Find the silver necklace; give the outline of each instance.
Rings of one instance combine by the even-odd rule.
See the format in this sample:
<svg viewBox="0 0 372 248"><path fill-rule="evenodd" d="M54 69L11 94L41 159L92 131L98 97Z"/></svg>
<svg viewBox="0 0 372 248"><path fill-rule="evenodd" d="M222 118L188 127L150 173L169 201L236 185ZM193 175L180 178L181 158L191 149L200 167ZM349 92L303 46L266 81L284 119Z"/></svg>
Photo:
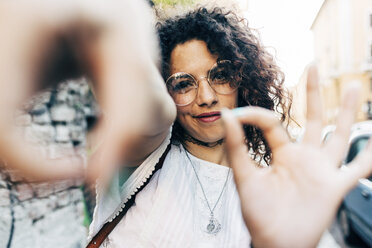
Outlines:
<svg viewBox="0 0 372 248"><path fill-rule="evenodd" d="M208 225L206 227L206 232L209 234L217 234L221 229L221 225L219 221L214 217L214 211L217 205L220 200L223 193L226 187L227 182L230 174L231 169L229 168L227 176L220 194L216 202L213 207L214 208L211 208L208 200L205 193L203 186L197 173L194 165L188 154L188 152L184 147L186 154L186 155L190 162L197 179L208 207L210 212L210 216Z"/></svg>

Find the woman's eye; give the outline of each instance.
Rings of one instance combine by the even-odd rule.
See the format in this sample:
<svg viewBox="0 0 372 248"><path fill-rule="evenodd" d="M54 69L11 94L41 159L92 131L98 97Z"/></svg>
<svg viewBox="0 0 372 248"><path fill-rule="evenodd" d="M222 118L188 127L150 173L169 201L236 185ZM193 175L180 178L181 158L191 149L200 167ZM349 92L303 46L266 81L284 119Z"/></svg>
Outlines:
<svg viewBox="0 0 372 248"><path fill-rule="evenodd" d="M218 75L214 76L218 79L226 79L227 77L226 73L224 72L220 72L216 74Z"/></svg>
<svg viewBox="0 0 372 248"><path fill-rule="evenodd" d="M219 84L223 84L228 82L230 78L230 76L224 71L220 71L218 72L217 72L212 75L211 74L211 79L213 82L214 83Z"/></svg>
<svg viewBox="0 0 372 248"><path fill-rule="evenodd" d="M193 83L187 80L183 80L183 81L176 82L173 87L173 91L177 92L178 93L184 93L193 88Z"/></svg>

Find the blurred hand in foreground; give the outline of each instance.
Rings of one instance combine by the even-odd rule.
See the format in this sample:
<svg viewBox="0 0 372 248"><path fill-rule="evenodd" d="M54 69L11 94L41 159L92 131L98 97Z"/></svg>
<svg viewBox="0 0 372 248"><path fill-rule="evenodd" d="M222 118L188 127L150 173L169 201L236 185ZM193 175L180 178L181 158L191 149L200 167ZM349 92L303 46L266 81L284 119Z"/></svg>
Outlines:
<svg viewBox="0 0 372 248"><path fill-rule="evenodd" d="M94 91L104 117L100 119L93 136L95 142L92 146L97 148L91 162L92 166L89 171L92 178L110 172L113 166L118 163L126 144L143 132L148 121L148 115L139 113L151 113L150 109L154 110L154 96L167 94L165 86L156 67L158 56L155 32L149 6L143 1L113 1L83 0L79 1L67 0L50 2L46 1L0 1L0 158L6 161L8 166L21 170L32 179L38 180L71 177L81 177L83 173L83 159L76 157L68 157L54 161L48 161L37 155L37 149L26 143L16 133L13 121L14 111L36 91L52 86L64 80L86 76L93 84Z"/></svg>
<svg viewBox="0 0 372 248"><path fill-rule="evenodd" d="M307 122L304 137L302 143L292 143L280 122L273 112L257 107L250 107L242 108L231 111L227 110L223 114L226 132L226 146L229 162L234 171L234 175L241 201L243 217L251 234L254 247L315 247L324 231L331 223L339 205L346 193L355 186L359 178L368 176L372 171L372 142L345 170L340 169L340 165L346 153L350 129L353 122L358 99L359 87L351 87L344 97L335 132L330 140L323 146L321 142L322 118L322 108L316 67L309 67L307 82ZM273 156L271 167L259 167L248 155L246 146L243 142L244 138L241 124L250 124L258 126L263 132L272 150Z"/></svg>

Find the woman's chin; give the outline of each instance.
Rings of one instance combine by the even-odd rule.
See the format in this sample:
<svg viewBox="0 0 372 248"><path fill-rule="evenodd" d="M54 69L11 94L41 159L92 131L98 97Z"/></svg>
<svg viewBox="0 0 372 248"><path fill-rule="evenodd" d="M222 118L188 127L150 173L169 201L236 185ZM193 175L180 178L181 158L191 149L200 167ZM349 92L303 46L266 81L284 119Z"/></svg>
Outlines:
<svg viewBox="0 0 372 248"><path fill-rule="evenodd" d="M206 143L212 144L218 142L219 142L225 137L221 136L216 136L218 137L193 137L193 138L203 142Z"/></svg>
<svg viewBox="0 0 372 248"><path fill-rule="evenodd" d="M204 143L213 143L220 142L223 138L224 140L224 130L221 128L213 128L211 131L211 128L207 129L191 130L187 133L194 139L200 141Z"/></svg>

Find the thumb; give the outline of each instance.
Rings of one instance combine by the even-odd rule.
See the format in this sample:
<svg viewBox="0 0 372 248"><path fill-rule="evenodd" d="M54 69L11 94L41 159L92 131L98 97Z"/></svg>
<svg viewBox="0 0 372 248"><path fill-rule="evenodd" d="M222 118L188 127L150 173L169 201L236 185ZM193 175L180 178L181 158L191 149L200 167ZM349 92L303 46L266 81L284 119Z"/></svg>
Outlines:
<svg viewBox="0 0 372 248"><path fill-rule="evenodd" d="M247 176L254 174L258 170L254 161L250 157L247 150L247 147L244 141L245 139L243 129L237 118L234 115L233 111L226 109L222 110L222 120L224 121L225 137L225 147L229 163L234 172L235 179L237 182L237 184Z"/></svg>
<svg viewBox="0 0 372 248"><path fill-rule="evenodd" d="M22 177L28 181L45 181L62 179L75 178L81 179L83 177L84 167L84 158L78 154L61 157L57 159L51 159L47 158L41 153L39 149L11 132L7 133L0 132L2 133L0 141L0 160L5 160L7 169L8 167L14 169L20 172Z"/></svg>

